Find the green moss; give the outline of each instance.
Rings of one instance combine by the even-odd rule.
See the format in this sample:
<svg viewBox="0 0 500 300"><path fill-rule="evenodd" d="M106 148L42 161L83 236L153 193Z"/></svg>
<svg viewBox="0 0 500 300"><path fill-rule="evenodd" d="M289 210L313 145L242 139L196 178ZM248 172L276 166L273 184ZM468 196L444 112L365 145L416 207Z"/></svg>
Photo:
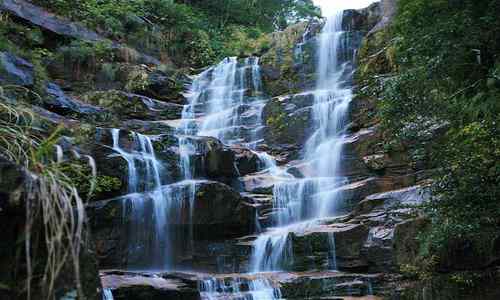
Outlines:
<svg viewBox="0 0 500 300"><path fill-rule="evenodd" d="M77 189L79 196L87 200L99 199L104 195L119 191L122 187L122 183L119 178L103 175L99 175L94 178L92 175L92 170L86 161L82 160L66 162L61 165L61 169L68 177Z"/></svg>

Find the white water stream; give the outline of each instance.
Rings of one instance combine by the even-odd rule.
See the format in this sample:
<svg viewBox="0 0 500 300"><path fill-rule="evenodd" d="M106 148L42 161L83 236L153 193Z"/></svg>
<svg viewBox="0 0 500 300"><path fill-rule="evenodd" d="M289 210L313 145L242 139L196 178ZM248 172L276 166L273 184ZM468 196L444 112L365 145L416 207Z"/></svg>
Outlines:
<svg viewBox="0 0 500 300"><path fill-rule="evenodd" d="M251 260L251 272L276 271L286 269L289 264L293 262L293 251L290 239L290 232L304 232L317 225L320 219L335 216L337 207L342 200L342 195L338 187L346 181L339 176L339 167L341 159L344 134L349 104L352 98L352 91L349 83L350 79L349 65L352 61L342 57L343 50L348 44L342 29L343 11L340 11L328 19L319 37L318 44L317 80L316 89L312 92L314 96L314 104L312 110L313 133L305 144L304 160L309 166L311 175L305 178L284 181L275 185L273 193L273 203L276 214L275 218L276 228L271 228L257 238ZM334 254L335 248L333 234L330 239L330 254ZM336 268L335 258L331 258L331 267Z"/></svg>

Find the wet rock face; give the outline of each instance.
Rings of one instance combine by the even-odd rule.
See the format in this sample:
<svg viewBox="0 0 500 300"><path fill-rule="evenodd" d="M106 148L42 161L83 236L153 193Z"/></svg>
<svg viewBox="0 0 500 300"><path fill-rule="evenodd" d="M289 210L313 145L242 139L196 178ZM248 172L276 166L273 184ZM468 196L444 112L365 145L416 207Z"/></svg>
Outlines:
<svg viewBox="0 0 500 300"><path fill-rule="evenodd" d="M240 147L235 146L231 148L235 155L235 161L236 167L238 171L238 175L243 176L253 173L257 172L259 169L260 160L256 153L247 149Z"/></svg>
<svg viewBox="0 0 500 300"><path fill-rule="evenodd" d="M181 73L166 73L156 70L154 71L144 72L141 74L136 74L131 78L129 78L128 86L125 86L132 92L156 99L169 102L181 104L185 104L186 100L181 94L184 89L184 86L189 83L189 79Z"/></svg>
<svg viewBox="0 0 500 300"><path fill-rule="evenodd" d="M189 234L195 241L214 241L228 239L249 234L253 228L254 217L255 213L252 207L246 204L243 197L228 186L219 182L205 181L196 181L194 187L189 183L163 187L163 197L159 200L151 193L145 193L141 195L144 214L152 214L147 220L154 220L153 211L153 203L157 208L164 209L169 230L185 238L184 234ZM122 267L126 262L127 242L127 230L134 221L132 213L133 195L109 200L96 202L89 206L87 211L97 246L97 254L103 266L108 267ZM155 233L154 228L145 229L145 235ZM179 253L179 257L188 255ZM163 201L163 203L158 203L154 201Z"/></svg>
<svg viewBox="0 0 500 300"><path fill-rule="evenodd" d="M376 3L363 9L357 10L348 10L344 11L343 27L354 31L358 31L362 32L366 34L381 20L382 8L380 4Z"/></svg>

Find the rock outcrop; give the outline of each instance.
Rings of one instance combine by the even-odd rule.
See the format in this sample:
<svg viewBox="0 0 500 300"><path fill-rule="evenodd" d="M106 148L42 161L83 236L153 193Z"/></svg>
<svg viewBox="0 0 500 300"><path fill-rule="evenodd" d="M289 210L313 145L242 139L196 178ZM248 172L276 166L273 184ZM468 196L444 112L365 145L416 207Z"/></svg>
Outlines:
<svg viewBox="0 0 500 300"><path fill-rule="evenodd" d="M27 271L25 245L26 236L24 232L27 225L27 210L37 209L39 199L31 199L32 202L27 202L26 194L30 185L36 185L36 177L13 163L0 156L0 221L4 227L5 233L0 243L0 268L5 271L0 273L0 299L18 299L26 297L25 285L26 281L25 275ZM81 263L79 271L80 282L84 295L90 299L97 299L100 295L101 288L98 278L98 266L92 242L85 238L82 242L79 258ZM47 250L44 244L38 244L33 236L45 241L46 236L43 230L42 216L38 215L29 221L33 229L30 233L32 238L30 248L37 255L32 257L31 262L35 265L44 265L47 259ZM55 293L61 297L74 293L77 287L74 274L73 264L70 258L60 267L65 276L56 278L54 285ZM41 288L34 279L32 285L32 298L36 298L35 295L42 295ZM33 272L34 277L42 276L43 269L35 268ZM83 234L88 237L88 231L84 230Z"/></svg>

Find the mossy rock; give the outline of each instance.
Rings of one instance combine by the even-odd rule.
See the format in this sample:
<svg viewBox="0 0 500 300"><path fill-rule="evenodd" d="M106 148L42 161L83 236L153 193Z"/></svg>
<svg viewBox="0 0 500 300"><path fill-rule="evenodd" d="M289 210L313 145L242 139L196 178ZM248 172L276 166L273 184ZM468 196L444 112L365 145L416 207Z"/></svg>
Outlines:
<svg viewBox="0 0 500 300"><path fill-rule="evenodd" d="M266 125L265 138L266 142L271 145L294 144L301 145L306 139L310 131L312 106L314 99L312 94L300 94L298 95L292 95L274 98L266 104L263 113L263 117Z"/></svg>
<svg viewBox="0 0 500 300"><path fill-rule="evenodd" d="M111 111L118 117L122 119L156 120L167 120L178 119L181 117L183 106L175 104L161 102L147 97L115 90L109 90L111 91L97 92L92 92L85 95L81 98L86 102L101 107L105 108Z"/></svg>

